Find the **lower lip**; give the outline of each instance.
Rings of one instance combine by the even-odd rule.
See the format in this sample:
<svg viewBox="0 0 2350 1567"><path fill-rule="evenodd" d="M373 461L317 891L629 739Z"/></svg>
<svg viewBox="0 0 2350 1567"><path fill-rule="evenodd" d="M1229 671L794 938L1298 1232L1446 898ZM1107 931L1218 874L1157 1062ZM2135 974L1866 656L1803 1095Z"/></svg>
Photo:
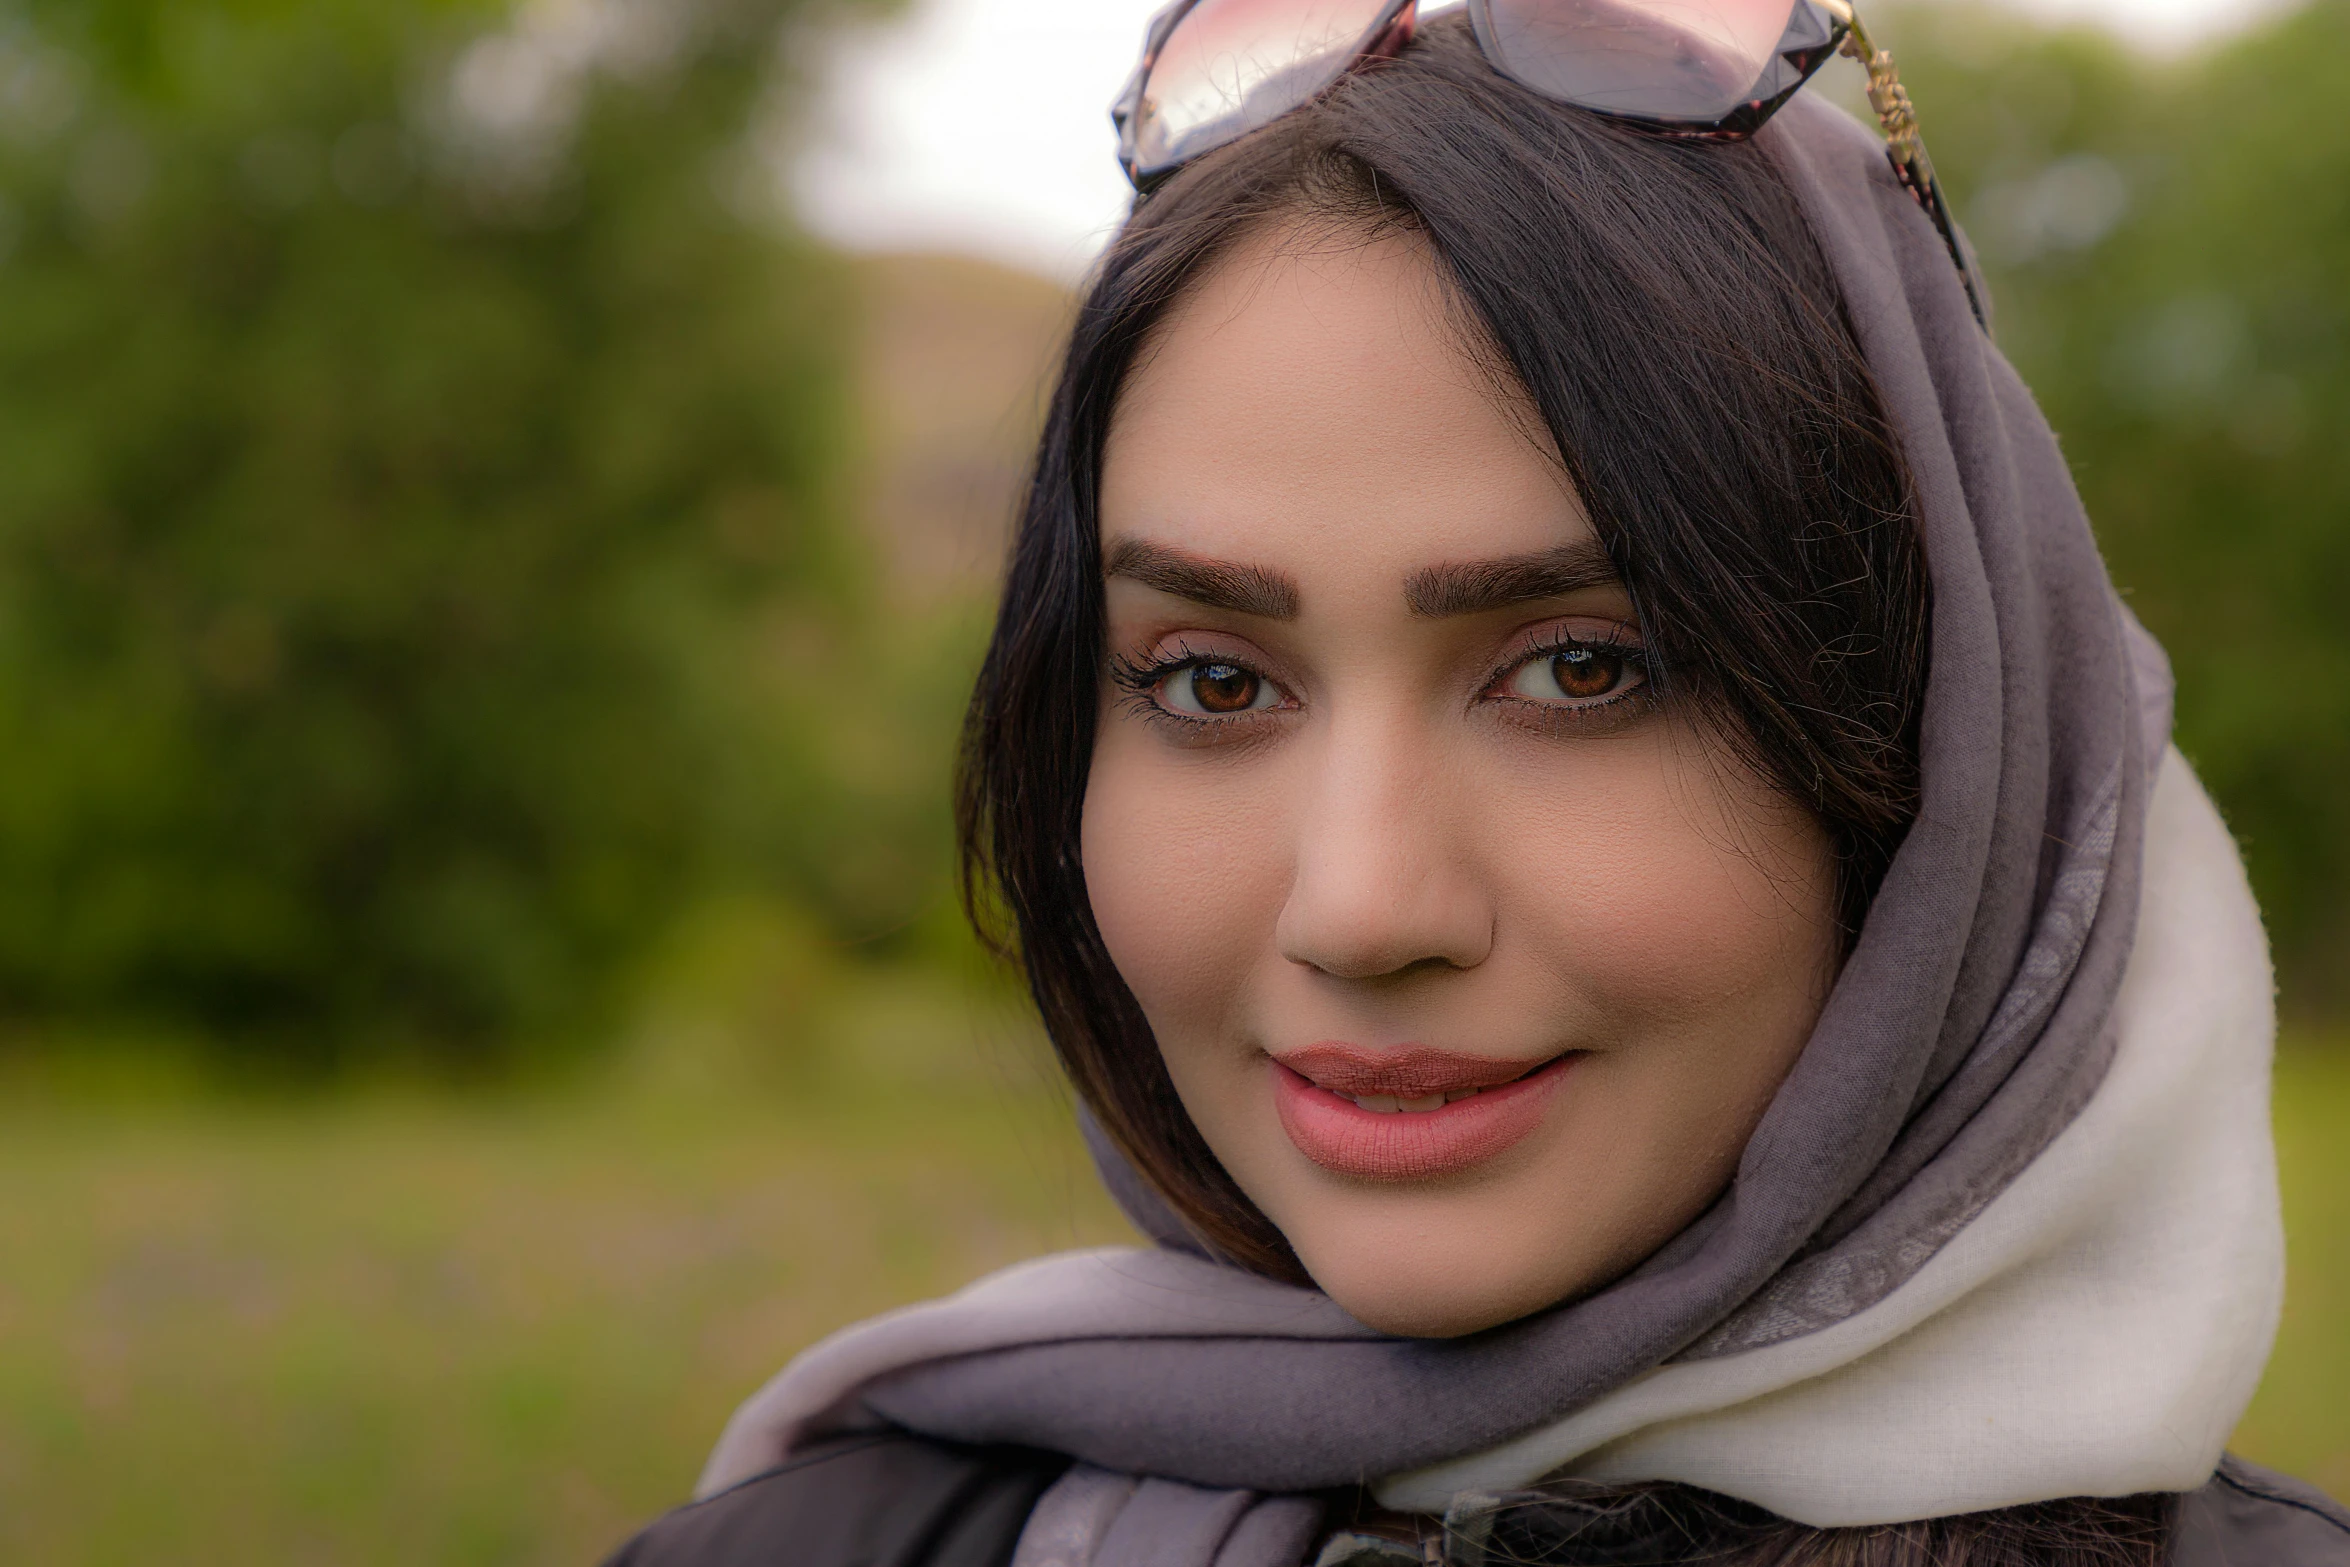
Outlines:
<svg viewBox="0 0 2350 1567"><path fill-rule="evenodd" d="M1576 1055L1565 1056L1514 1082L1477 1093L1433 1111L1384 1113L1362 1109L1353 1100L1318 1086L1277 1061L1269 1061L1277 1109L1284 1128L1294 1145L1313 1163L1335 1173L1380 1181L1426 1180L1462 1172L1499 1156L1535 1131Z"/></svg>

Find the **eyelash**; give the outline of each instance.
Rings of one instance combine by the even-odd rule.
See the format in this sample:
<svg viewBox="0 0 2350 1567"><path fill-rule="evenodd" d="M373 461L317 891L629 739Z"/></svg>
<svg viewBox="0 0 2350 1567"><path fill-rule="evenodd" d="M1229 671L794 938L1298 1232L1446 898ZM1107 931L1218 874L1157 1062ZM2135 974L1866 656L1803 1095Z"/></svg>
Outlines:
<svg viewBox="0 0 2350 1567"><path fill-rule="evenodd" d="M1581 726L1621 720L1633 710L1651 707L1655 699L1653 669L1643 642L1618 627L1601 636L1553 634L1526 647L1493 671L1480 691L1480 699L1501 702L1521 710L1521 720L1551 726ZM1188 668L1211 664L1230 665L1280 689L1277 682L1253 664L1230 655L1200 653L1180 642L1159 659L1144 661L1117 654L1111 661L1111 680L1121 693L1120 706L1147 721L1165 724L1191 739L1233 737L1236 729L1254 730L1275 708L1211 718L1173 711L1159 699L1157 692L1168 678ZM1641 674L1641 682L1624 692L1573 705L1538 701L1506 693L1509 678L1528 664L1577 650L1616 656Z"/></svg>
<svg viewBox="0 0 2350 1567"><path fill-rule="evenodd" d="M1216 663L1243 670L1279 690L1279 685L1254 664L1233 656L1198 652L1180 642L1163 657L1146 662L1119 655L1112 657L1111 681L1121 691L1120 706L1147 721L1169 726L1179 737L1195 740L1234 738L1236 729L1257 730L1260 721L1280 709L1260 710L1219 718L1200 717L1172 710L1157 698L1157 690L1169 677L1185 669Z"/></svg>
<svg viewBox="0 0 2350 1567"><path fill-rule="evenodd" d="M1654 669L1644 643L1620 625L1599 636L1554 633L1529 645L1492 672L1480 696L1517 706L1536 722L1554 725L1579 725L1618 721L1638 710L1645 710L1655 703ZM1572 705L1535 701L1505 692L1510 677L1531 663L1577 651L1615 656L1641 675L1639 683L1624 691Z"/></svg>

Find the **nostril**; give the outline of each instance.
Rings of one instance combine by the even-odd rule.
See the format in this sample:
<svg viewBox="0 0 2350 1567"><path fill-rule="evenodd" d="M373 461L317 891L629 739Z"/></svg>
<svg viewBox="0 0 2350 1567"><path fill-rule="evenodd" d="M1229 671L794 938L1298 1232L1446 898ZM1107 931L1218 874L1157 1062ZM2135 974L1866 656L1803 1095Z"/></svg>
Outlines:
<svg viewBox="0 0 2350 1567"><path fill-rule="evenodd" d="M1284 910L1275 933L1282 955L1291 962L1343 980L1401 979L1476 967L1492 949L1492 923L1488 911L1468 887L1443 895L1391 901L1375 908L1358 905L1352 912L1330 913L1294 897Z"/></svg>

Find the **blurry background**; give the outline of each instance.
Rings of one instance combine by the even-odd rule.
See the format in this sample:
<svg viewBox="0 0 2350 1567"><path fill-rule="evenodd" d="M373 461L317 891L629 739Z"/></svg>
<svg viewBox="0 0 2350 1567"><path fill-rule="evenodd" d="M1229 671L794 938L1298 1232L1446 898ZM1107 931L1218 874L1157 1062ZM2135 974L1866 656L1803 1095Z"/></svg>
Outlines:
<svg viewBox="0 0 2350 1567"><path fill-rule="evenodd" d="M1121 1234L1083 1168L1016 991L971 950L950 898L945 771L1026 438L1069 294L1123 203L1101 107L1131 61L1148 0L541 0L0 0L0 1561L584 1563L685 1491L726 1410L800 1346L835 1326L1044 1248ZM2242 837L2275 936L2289 1021L2278 1092L2295 1268L2281 1353L2238 1445L2350 1496L2350 396L2350 0L2262 11L2215 0L2087 0L2024 15L1915 4L1882 20L1996 287L2002 337L2061 431L2118 577L2177 664L2181 739Z"/></svg>

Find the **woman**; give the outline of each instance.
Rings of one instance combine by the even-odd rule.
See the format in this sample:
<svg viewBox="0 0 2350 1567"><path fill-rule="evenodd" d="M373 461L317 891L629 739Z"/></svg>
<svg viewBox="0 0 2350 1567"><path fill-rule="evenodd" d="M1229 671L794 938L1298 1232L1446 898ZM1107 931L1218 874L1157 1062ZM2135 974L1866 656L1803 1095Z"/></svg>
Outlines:
<svg viewBox="0 0 2350 1567"><path fill-rule="evenodd" d="M1894 150L1795 90L1848 22L1810 6L1692 36L1675 17L1497 0L1420 30L1394 0L1247 82L1214 73L1249 50L1184 28L1278 13L1311 45L1338 5L1202 4L1163 17L1122 113L1129 169L1148 190L1090 288L1054 400L968 735L965 853L1004 909L1108 1183L1156 1247L1049 1258L828 1340L742 1408L687 1507L622 1551L620 1562L1284 1567L1389 1562L2350 1563L2350 1517L2314 1492L2220 1456L2268 1350L2282 1257L2265 1115L2270 983L2258 920L2226 832L2168 740L2167 666L2115 601L2050 433L1994 348L1888 61L1870 62Z"/></svg>

